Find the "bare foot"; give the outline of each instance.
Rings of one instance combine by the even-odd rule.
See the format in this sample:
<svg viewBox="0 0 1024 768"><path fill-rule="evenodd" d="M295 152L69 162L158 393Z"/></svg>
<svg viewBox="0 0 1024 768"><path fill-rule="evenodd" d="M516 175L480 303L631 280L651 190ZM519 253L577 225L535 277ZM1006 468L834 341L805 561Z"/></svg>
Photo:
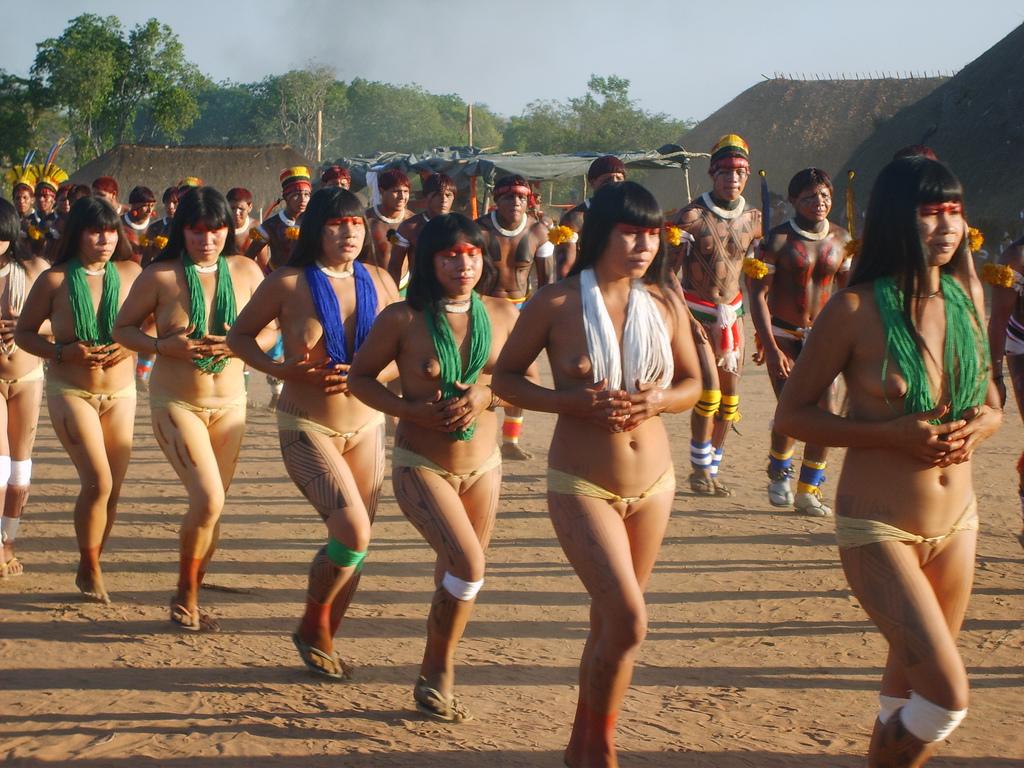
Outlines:
<svg viewBox="0 0 1024 768"><path fill-rule="evenodd" d="M503 459L516 461L517 460L528 460L532 458L532 454L522 449L517 443L502 442L501 453Z"/></svg>
<svg viewBox="0 0 1024 768"><path fill-rule="evenodd" d="M112 602L105 587L102 575L98 568L96 570L84 569L80 567L75 582L77 587L88 600L108 605Z"/></svg>

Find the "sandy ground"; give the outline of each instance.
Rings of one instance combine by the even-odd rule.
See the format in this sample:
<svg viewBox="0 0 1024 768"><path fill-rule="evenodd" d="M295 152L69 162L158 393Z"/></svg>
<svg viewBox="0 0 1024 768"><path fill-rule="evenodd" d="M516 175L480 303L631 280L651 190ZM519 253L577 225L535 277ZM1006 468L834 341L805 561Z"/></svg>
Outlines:
<svg viewBox="0 0 1024 768"><path fill-rule="evenodd" d="M327 767L344 768L559 766L574 708L577 664L587 630L587 598L561 552L546 516L543 469L553 417L528 414L524 442L537 458L508 466L485 586L458 658L457 689L478 719L455 727L420 719L411 706L432 586L432 554L396 508L388 480L366 571L337 646L357 670L349 683L320 682L302 668L289 639L301 610L308 562L324 536L317 516L303 501L281 468L274 423L263 409L250 409L249 430L223 519L222 545L208 581L240 592L204 591L203 600L221 622L220 634L191 634L172 630L165 608L176 578L176 535L184 494L154 442L144 397L138 412L136 447L117 523L105 559L107 584L116 602L111 607L82 603L72 583L77 555L71 520L77 478L43 413L35 458L35 484L18 543L27 574L0 582L0 764L7 766ZM668 418L681 488L649 593L650 628L620 720L619 741L622 766L861 767L874 714L884 645L846 588L833 542L832 523L772 510L764 492L768 426L774 403L763 369L749 368L743 387L741 435L731 435L725 474L738 492L734 498L708 500L688 494L688 416ZM1001 432L978 453L975 474L982 517L975 590L960 642L973 687L970 715L931 765L978 768L1024 765L1024 742L1020 735L1024 705L1024 589L1014 466L1024 435L1015 408ZM254 376L253 397L265 399L265 384Z"/></svg>

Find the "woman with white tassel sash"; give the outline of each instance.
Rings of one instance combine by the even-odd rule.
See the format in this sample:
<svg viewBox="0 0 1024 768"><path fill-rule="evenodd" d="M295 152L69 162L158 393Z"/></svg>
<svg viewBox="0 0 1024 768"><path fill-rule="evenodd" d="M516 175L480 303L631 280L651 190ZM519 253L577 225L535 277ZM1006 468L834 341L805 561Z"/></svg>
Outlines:
<svg viewBox="0 0 1024 768"><path fill-rule="evenodd" d="M646 631L646 609L643 594L657 556L673 503L675 483L669 439L659 414L683 412L694 405L700 393L700 369L686 308L670 280L661 233L664 221L656 200L641 185L627 182L606 185L595 195L583 229L580 253L568 278L539 291L524 310L495 368L494 387L500 396L525 409L556 413L558 417L549 453L548 498L550 516L563 550L592 598L591 629L581 660L579 701L565 760L568 766L617 766L614 742L615 719L631 679L635 656ZM543 349L549 353L554 389L528 381L526 371Z"/></svg>

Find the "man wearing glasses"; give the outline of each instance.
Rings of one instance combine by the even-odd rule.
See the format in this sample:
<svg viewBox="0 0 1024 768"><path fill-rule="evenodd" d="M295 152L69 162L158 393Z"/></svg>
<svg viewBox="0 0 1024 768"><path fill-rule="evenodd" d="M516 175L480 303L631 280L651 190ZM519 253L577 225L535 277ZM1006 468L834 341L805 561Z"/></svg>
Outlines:
<svg viewBox="0 0 1024 768"><path fill-rule="evenodd" d="M748 145L739 135L727 134L712 147L709 171L713 188L695 199L676 215L673 222L694 239L684 238L673 263L681 263L681 281L686 301L694 318L694 333L702 368L702 395L691 416L691 491L704 496L731 496L731 490L718 479L727 431L740 418L738 386L743 357L743 308L740 279L744 258L753 255L755 241L762 236L761 211L747 206L742 194L750 173Z"/></svg>

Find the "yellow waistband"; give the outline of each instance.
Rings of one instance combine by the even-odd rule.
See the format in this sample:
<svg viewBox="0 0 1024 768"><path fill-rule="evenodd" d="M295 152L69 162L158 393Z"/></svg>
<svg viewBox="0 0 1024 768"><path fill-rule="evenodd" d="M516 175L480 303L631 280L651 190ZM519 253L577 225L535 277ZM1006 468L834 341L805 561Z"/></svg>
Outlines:
<svg viewBox="0 0 1024 768"><path fill-rule="evenodd" d="M98 393L70 386L51 379L47 383L46 390L47 396L55 396L76 397L87 400L107 401L125 399L137 399L136 386L132 383L116 391L108 393Z"/></svg>
<svg viewBox="0 0 1024 768"><path fill-rule="evenodd" d="M347 432L340 432L310 419L279 410L276 411L278 429L285 430L287 429L317 433L332 438L340 438L348 440L353 438L370 428L381 425L385 422L384 414L378 412L356 430Z"/></svg>
<svg viewBox="0 0 1024 768"><path fill-rule="evenodd" d="M0 378L0 383L7 384L15 384L32 382L42 380L44 377L44 369L41 361L40 364L35 368L15 379L4 379Z"/></svg>
<svg viewBox="0 0 1024 768"><path fill-rule="evenodd" d="M467 473L453 473L419 454L413 451L396 445L393 449L392 458L392 467L399 467L420 468L438 475L443 478L463 482L488 472L501 465L501 455L497 446L487 459L476 469Z"/></svg>
<svg viewBox="0 0 1024 768"><path fill-rule="evenodd" d="M675 485L674 468L670 464L659 478L654 481L644 492L637 496L620 496L584 478L549 467L547 471L547 491L569 495L583 496L605 500L611 503L621 503L631 504L658 493L673 489Z"/></svg>
<svg viewBox="0 0 1024 768"><path fill-rule="evenodd" d="M150 399L151 408L163 407L167 408L174 407L198 414L218 414L236 408L245 408L248 402L245 391L220 406L200 406L190 402L166 396L151 394Z"/></svg>
<svg viewBox="0 0 1024 768"><path fill-rule="evenodd" d="M934 546L939 544L946 539L959 532L978 529L977 500L973 498L947 533L933 537L925 537L911 533L886 523L874 520L836 515L836 536L839 549L848 549L886 541L893 541L914 544L928 543Z"/></svg>

